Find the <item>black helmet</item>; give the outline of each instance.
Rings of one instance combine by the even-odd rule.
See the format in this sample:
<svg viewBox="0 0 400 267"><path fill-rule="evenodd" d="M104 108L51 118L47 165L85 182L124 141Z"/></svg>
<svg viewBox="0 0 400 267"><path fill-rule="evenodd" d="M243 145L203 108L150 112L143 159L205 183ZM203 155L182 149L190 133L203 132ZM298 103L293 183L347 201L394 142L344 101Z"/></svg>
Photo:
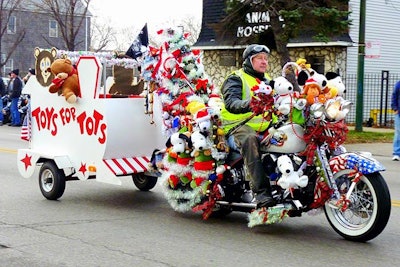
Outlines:
<svg viewBox="0 0 400 267"><path fill-rule="evenodd" d="M245 60L256 54L263 52L267 53L268 55L270 52L270 51L268 47L264 45L255 44L251 44L244 50L243 55L243 60Z"/></svg>

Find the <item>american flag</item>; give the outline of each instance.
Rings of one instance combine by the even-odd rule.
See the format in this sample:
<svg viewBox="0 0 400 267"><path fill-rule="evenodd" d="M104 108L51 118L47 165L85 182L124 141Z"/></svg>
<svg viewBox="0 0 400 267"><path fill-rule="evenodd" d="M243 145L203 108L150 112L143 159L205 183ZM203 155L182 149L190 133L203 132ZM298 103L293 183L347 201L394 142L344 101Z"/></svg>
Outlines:
<svg viewBox="0 0 400 267"><path fill-rule="evenodd" d="M21 139L26 141L30 141L31 137L31 116L29 108L27 112L27 113L24 119L21 129Z"/></svg>

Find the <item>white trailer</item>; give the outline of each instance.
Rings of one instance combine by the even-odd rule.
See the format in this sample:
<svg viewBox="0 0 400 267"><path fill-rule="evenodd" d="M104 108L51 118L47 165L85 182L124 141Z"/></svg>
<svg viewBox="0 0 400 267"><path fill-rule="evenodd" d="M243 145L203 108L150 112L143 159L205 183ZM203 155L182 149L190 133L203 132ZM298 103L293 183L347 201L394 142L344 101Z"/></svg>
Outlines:
<svg viewBox="0 0 400 267"><path fill-rule="evenodd" d="M165 147L165 138L162 134L162 121L157 119L161 116L154 116L155 120L149 115L145 113L145 97L137 96L122 98L108 98L100 91L101 77L103 73L100 61L94 56L81 56L76 64L78 73L81 92L81 96L76 103L72 104L66 102L64 97L49 93L48 87L42 86L33 75L26 85L23 92L31 95L31 122L29 126L30 135L29 148L18 149L17 161L18 169L21 175L26 178L31 178L39 166L39 186L44 197L51 200L59 199L64 193L66 181L94 179L101 182L120 185L122 176L132 176L134 183L138 189L145 191L152 189L156 184L159 175L151 169L149 162L154 150ZM157 105L154 105L154 113L160 112Z"/></svg>

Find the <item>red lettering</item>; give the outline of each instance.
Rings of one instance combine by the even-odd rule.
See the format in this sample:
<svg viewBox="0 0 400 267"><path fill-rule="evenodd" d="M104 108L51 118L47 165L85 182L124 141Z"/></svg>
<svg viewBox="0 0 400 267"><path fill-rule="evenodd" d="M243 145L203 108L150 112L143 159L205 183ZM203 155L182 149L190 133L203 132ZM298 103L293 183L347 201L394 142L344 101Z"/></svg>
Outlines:
<svg viewBox="0 0 400 267"><path fill-rule="evenodd" d="M57 135L57 125L56 120L58 117L58 115L57 114L53 114L55 115L53 116L51 122L52 120L52 126L53 124L54 128L51 132L52 135L55 136Z"/></svg>
<svg viewBox="0 0 400 267"><path fill-rule="evenodd" d="M36 122L37 126L38 124L39 131L41 130L39 120L39 114L41 110L39 106L37 109L36 107L36 109L32 111L32 117L35 118Z"/></svg>
<svg viewBox="0 0 400 267"><path fill-rule="evenodd" d="M103 115L95 110L93 112L93 118L95 119L95 123L94 128L95 129L94 133L96 136L99 128L100 121L105 117Z"/></svg>
<svg viewBox="0 0 400 267"><path fill-rule="evenodd" d="M77 121L79 125L81 135L82 134L86 133L85 132L84 128L84 124L86 117L86 112L82 112L77 118Z"/></svg>
<svg viewBox="0 0 400 267"><path fill-rule="evenodd" d="M100 129L102 136L98 138L98 140L100 144L104 144L106 141L106 136L105 131L107 127L107 126L104 122L100 127Z"/></svg>

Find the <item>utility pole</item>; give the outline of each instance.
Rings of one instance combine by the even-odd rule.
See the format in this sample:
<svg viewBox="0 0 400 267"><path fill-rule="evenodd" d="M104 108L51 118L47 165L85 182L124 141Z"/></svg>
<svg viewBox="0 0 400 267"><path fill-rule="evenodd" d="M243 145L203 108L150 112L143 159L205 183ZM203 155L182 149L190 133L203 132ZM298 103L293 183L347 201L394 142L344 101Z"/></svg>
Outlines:
<svg viewBox="0 0 400 267"><path fill-rule="evenodd" d="M355 131L362 132L363 115L363 101L364 91L363 93L364 87L364 69L365 47L365 24L366 4L366 0L360 0L360 6L359 29L358 53L357 83L357 87L356 110L356 120Z"/></svg>

